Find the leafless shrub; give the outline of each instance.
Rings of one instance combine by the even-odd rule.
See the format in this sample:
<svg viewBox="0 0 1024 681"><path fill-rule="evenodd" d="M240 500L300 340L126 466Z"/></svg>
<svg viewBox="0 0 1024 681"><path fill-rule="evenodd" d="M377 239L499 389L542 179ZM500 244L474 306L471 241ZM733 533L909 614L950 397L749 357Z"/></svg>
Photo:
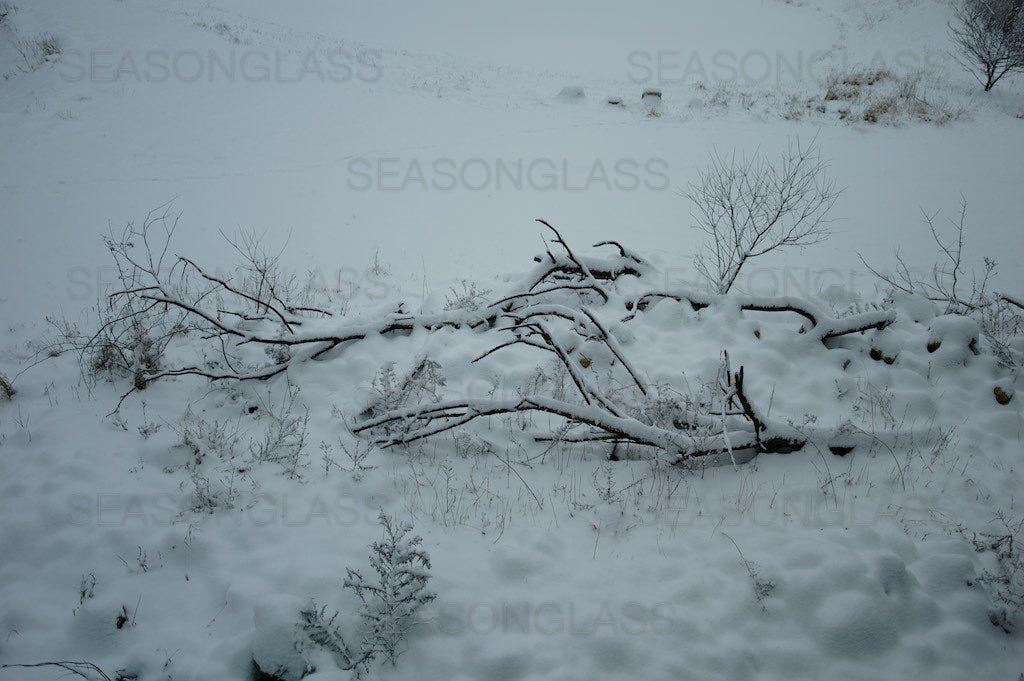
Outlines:
<svg viewBox="0 0 1024 681"><path fill-rule="evenodd" d="M861 262L876 276L894 290L909 294L920 294L937 303L944 305L946 314L960 314L969 313L990 303L989 282L995 272L996 262L988 258L984 259L981 275L967 268L964 260L965 256L967 201L961 196L959 216L949 221L955 232L952 240L945 240L940 234L935 222L939 212L930 214L922 212L931 235L943 258L932 266L930 276L926 278L916 273L897 250L895 254L896 266L894 272L884 272L871 265L861 256Z"/></svg>
<svg viewBox="0 0 1024 681"><path fill-rule="evenodd" d="M686 194L694 206L691 215L707 238L695 260L697 269L718 293L728 293L747 261L783 247L803 247L819 243L828 237L828 214L841 192L826 174L828 164L820 158L815 142L803 147L797 140L776 160L769 160L756 151L750 158L726 157L714 153L709 167L700 173L699 182L690 185Z"/></svg>
<svg viewBox="0 0 1024 681"><path fill-rule="evenodd" d="M343 438L339 438L337 443L348 459L348 465L340 463L334 458L332 445L322 440L320 444L321 458L325 476L329 475L331 468L337 468L351 474L353 479L357 482L361 481L367 472L377 467L366 463L374 449L372 445L360 440L355 441L352 445L347 445Z"/></svg>
<svg viewBox="0 0 1024 681"><path fill-rule="evenodd" d="M220 509L233 509L238 496L238 491L234 484L234 476L229 475L217 481L213 481L203 473L203 469L198 463L190 462L185 467L188 472L191 485L190 508L195 513L211 515ZM181 488L186 490L188 483L182 482Z"/></svg>
<svg viewBox="0 0 1024 681"><path fill-rule="evenodd" d="M148 384L147 375L162 371L166 349L174 339L189 332L191 328L186 322L187 315L182 311L169 310L157 301L143 299L130 293L143 286L146 272L161 272L165 266L168 242L177 225L178 216L171 215L164 206L148 213L141 230L136 230L130 223L122 234L105 237L103 242L114 257L117 273L117 286L95 308L98 330L83 334L78 325L65 319L48 318L55 337L45 349L50 356L72 351L78 355L84 376L92 381L104 374L110 379L129 376L135 390L144 390ZM164 242L160 249L150 242L152 232L162 231ZM143 251L138 260L130 253L139 245Z"/></svg>

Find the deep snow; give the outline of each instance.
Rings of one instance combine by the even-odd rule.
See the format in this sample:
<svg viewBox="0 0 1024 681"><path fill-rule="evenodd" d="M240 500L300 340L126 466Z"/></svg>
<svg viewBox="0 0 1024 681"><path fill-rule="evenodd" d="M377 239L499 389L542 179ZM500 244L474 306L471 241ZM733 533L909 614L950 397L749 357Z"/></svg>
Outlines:
<svg viewBox="0 0 1024 681"><path fill-rule="evenodd" d="M439 313L468 281L497 298L527 272L546 235L533 218L547 218L582 252L599 239L616 239L653 261L659 289L695 281L691 257L700 240L681 194L714 150L774 154L796 138L816 141L844 192L833 210L833 236L823 244L754 262L739 283L751 295L794 295L839 308L882 300L883 290L856 256L888 268L895 248L922 273L938 258L921 210L945 230L967 200L967 256L973 268L987 255L1000 261L995 288L1023 295L1021 79L1007 79L988 96L944 55L949 4L935 0L694 3L646 2L628 8L567 3L297 3L196 0L67 3L23 0L0 32L0 220L0 309L6 334L0 349L0 375L15 379L16 398L0 402L0 664L76 659L150 679L248 679L255 643L288 640L287 613L312 598L351 619L357 603L342 587L346 566L366 570L367 544L379 538L378 509L412 520L433 560L431 587L437 593L395 667L373 666L371 678L501 679L1016 678L1024 669L1021 636L990 624L990 597L978 577L997 567L992 553L975 551L969 533L997 530L996 513L1020 520L1021 378L968 347L977 330L921 301L899 300L897 323L873 337L883 363L859 337L831 350L796 333L799 320L712 308L696 312L667 299L620 325L621 309L601 312L647 380L675 396L695 395L715 374L722 349L745 366L754 398L797 427L897 430L901 437L843 458L810 448L741 465L679 470L635 459L608 463L597 445L539 449L516 425L499 419L403 450L370 450L366 472L346 472L321 460L367 449L346 428L373 401L382 366L401 375L426 355L443 367L446 397L512 397L553 371L548 357L526 347L470 364L494 339L452 329L364 341L270 383L215 387L188 378L156 383L109 417L128 381L84 383L70 354L32 365L49 315L82 321L115 274L101 236L169 201L182 213L172 251L228 271L236 259L223 235L253 229L301 280L307 275L350 318L373 319L403 302L412 312ZM843 121L834 102L817 112L828 70L878 62L898 72L926 67L920 91L961 115L944 126L908 119L895 126ZM263 437L292 385L309 416L305 466L296 480L275 464L248 465L249 441ZM11 42L47 32L61 38L65 53L29 71ZM226 504L210 514L193 508L196 480L185 432L204 452L198 470ZM56 670L3 669L0 679L57 679ZM664 92L656 116L639 98L648 86ZM349 678L326 663L311 679ZM997 385L1015 397L1004 406L992 397ZM566 86L583 88L583 99L558 97Z"/></svg>

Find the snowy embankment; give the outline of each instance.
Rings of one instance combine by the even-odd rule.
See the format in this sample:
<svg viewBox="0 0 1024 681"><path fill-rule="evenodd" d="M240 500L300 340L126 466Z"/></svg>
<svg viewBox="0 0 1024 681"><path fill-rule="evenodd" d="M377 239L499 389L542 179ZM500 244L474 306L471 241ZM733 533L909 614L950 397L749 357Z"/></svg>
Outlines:
<svg viewBox="0 0 1024 681"><path fill-rule="evenodd" d="M25 0L0 27L1 241L0 257L1 373L17 392L0 400L0 665L87 660L114 680L254 679L254 663L283 678L350 679L352 659L384 639L363 626L382 605L351 586L352 570L374 579L369 546L383 540L379 513L412 523L430 563L410 562L433 595L407 620L394 667L379 650L366 671L370 678L516 679L1007 678L1023 673L1021 520L1021 344L1013 305L1024 296L1019 79L981 98L972 79L944 60L949 7L941 2L744 2L651 5L628 16L579 2L484 10L469 1L428 9L395 0L367 7L222 1L68 3ZM774 155L798 138L815 141L840 187L829 241L752 262L729 295L710 294L690 260L701 242L679 190L696 181L711 151ZM960 194L967 202L962 293L990 255L1000 262L988 289L1007 293L969 315L947 314L947 303L889 290L867 267L892 268L895 247L918 284L945 262L920 213L930 215L944 244L954 237ZM163 262L126 289L114 264L148 246L123 227L176 197L153 224L148 254L160 255L167 227L180 215ZM6 667L0 679L57 679L61 669ZM41 33L58 38L54 55L24 49ZM110 289L124 292L107 313L93 306Z"/></svg>

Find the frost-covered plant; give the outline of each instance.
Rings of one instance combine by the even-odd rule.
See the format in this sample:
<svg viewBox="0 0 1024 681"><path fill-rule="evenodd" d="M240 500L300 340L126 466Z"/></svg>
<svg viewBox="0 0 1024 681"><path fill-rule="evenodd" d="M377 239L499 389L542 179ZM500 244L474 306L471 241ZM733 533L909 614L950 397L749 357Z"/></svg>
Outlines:
<svg viewBox="0 0 1024 681"><path fill-rule="evenodd" d="M78 603L72 611L73 615L77 615L77 613L85 603L85 601L93 598L97 581L94 573L82 574L79 587L79 599Z"/></svg>
<svg viewBox="0 0 1024 681"><path fill-rule="evenodd" d="M411 371L401 377L396 370L394 362L387 362L375 375L370 385L375 397L369 406L360 415L365 418L371 417L380 413L427 401L437 403L440 399L440 388L444 386L446 381L440 364L426 356L417 361Z"/></svg>
<svg viewBox="0 0 1024 681"><path fill-rule="evenodd" d="M478 289L475 282L463 279L461 282L461 291L452 286L450 289L450 295L446 296L445 310L466 310L470 311L477 310L486 303L487 297L491 292L491 289Z"/></svg>
<svg viewBox="0 0 1024 681"><path fill-rule="evenodd" d="M190 508L194 513L213 514L219 509L233 509L238 496L233 474L216 482L217 486L202 471L200 465L191 461L186 467L189 474L189 481L192 487L190 501ZM185 488L187 484L183 482L181 486Z"/></svg>
<svg viewBox="0 0 1024 681"><path fill-rule="evenodd" d="M1010 368L1024 367L1024 318L1021 314L1022 309L1004 298L996 298L992 304L981 309L979 315L979 323L981 331L987 341L992 352L1003 365Z"/></svg>
<svg viewBox="0 0 1024 681"><path fill-rule="evenodd" d="M385 656L393 664L401 652L400 647L407 633L416 623L415 614L421 608L437 596L425 588L429 579L430 557L421 546L422 538L411 534L412 524L405 522L397 522L381 510L378 519L384 530L383 540L371 544L370 562L377 579L366 579L359 571L348 568L344 586L354 591L361 601L360 614L363 638L361 649Z"/></svg>
<svg viewBox="0 0 1024 681"><path fill-rule="evenodd" d="M378 278L388 276L391 272L391 268L381 260L379 247L374 253L373 259L366 269L367 274Z"/></svg>
<svg viewBox="0 0 1024 681"><path fill-rule="evenodd" d="M374 448L372 444L357 440L351 446L347 445L343 439L339 438L338 444L349 460L349 465L344 465L335 459L333 453L333 446L325 441L321 441L319 446L321 453L321 462L323 466L325 476L329 475L331 468L337 468L350 473L354 481L360 482L368 471L375 469L375 465L368 465L366 461Z"/></svg>
<svg viewBox="0 0 1024 681"><path fill-rule="evenodd" d="M330 652L341 669L354 671L357 677L367 670L371 662L381 656L394 665L401 651L400 647L407 633L416 623L415 616L417 611L435 598L435 594L426 590L430 566L429 554L421 548L422 538L411 534L412 524L396 521L381 510L378 519L384 531L383 540L371 543L370 563L377 575L375 580L367 580L359 571L348 568L344 588L354 591L361 601L359 612L361 641L358 646L349 645L340 625L335 624L339 613L328 616L326 606L320 607L313 601L301 611L299 626L309 641Z"/></svg>
<svg viewBox="0 0 1024 681"><path fill-rule="evenodd" d="M182 444L193 453L193 459L196 464L201 464L206 457L212 455L219 459L234 459L243 436L238 422L234 422L215 420L211 422L198 416L188 407L185 412L178 430Z"/></svg>
<svg viewBox="0 0 1024 681"><path fill-rule="evenodd" d="M630 412L633 417L646 424L666 428L681 428L685 415L684 403L689 402L689 397L681 394L670 385L666 384L655 384L648 387L648 394L645 399L638 400L632 405Z"/></svg>
<svg viewBox="0 0 1024 681"><path fill-rule="evenodd" d="M309 408L298 404L297 399L301 389L289 383L284 397L277 407L270 403L265 410L271 421L261 439L251 441L249 448L254 461L258 463L276 463L282 466L289 477L293 479L300 477L300 470L309 464L304 455L308 433Z"/></svg>
<svg viewBox="0 0 1024 681"><path fill-rule="evenodd" d="M722 535L728 539L733 545L737 552L743 565L749 576L752 584L755 597L763 612L767 613L766 599L774 592L776 585L773 580L763 577L760 565L746 558L739 546L732 537L723 532Z"/></svg>
<svg viewBox="0 0 1024 681"><path fill-rule="evenodd" d="M626 493L640 485L644 479L636 480L620 488L616 479L616 468L612 460L606 460L592 473L591 480L598 497L604 504L622 504L626 499Z"/></svg>
<svg viewBox="0 0 1024 681"><path fill-rule="evenodd" d="M340 613L336 612L328 618L325 605L318 609L315 601L311 601L309 607L300 611L300 628L313 643L332 653L341 669L355 671L358 677L372 658L374 651L364 649L353 651L346 642L340 627L334 623Z"/></svg>
<svg viewBox="0 0 1024 681"><path fill-rule="evenodd" d="M971 530L958 523L954 526L956 531L971 542L977 552L991 554L995 559L995 569L985 569L975 581L985 587L993 602L989 613L990 621L1008 633L1014 630L1024 609L1024 556L1021 545L1021 534L1024 529L1024 517L1012 519L1001 509L992 520L999 526L991 530L980 532Z"/></svg>

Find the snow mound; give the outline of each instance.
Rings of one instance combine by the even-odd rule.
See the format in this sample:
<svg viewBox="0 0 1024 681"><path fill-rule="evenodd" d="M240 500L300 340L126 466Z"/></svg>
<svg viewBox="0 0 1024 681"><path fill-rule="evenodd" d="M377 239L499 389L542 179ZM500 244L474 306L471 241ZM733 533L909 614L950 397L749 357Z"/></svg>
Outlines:
<svg viewBox="0 0 1024 681"><path fill-rule="evenodd" d="M576 102L586 100L585 92L582 86L574 85L569 85L562 88L558 94L558 99L565 101L569 101Z"/></svg>
<svg viewBox="0 0 1024 681"><path fill-rule="evenodd" d="M297 627L298 615L305 603L301 598L286 596L272 596L253 607L255 630L252 646L253 661L262 672L283 681L299 681L308 670L307 663L297 645Z"/></svg>
<svg viewBox="0 0 1024 681"><path fill-rule="evenodd" d="M979 352L977 347L980 331L977 321L965 316L948 314L936 318L931 322L927 348L928 352L933 354L933 365L943 367L966 366Z"/></svg>

